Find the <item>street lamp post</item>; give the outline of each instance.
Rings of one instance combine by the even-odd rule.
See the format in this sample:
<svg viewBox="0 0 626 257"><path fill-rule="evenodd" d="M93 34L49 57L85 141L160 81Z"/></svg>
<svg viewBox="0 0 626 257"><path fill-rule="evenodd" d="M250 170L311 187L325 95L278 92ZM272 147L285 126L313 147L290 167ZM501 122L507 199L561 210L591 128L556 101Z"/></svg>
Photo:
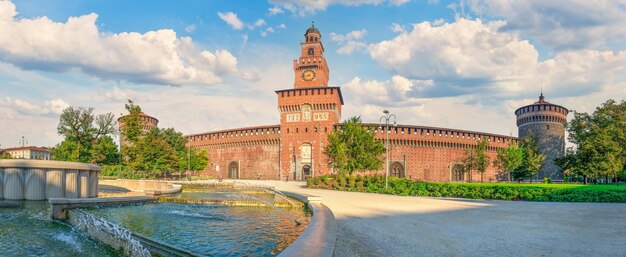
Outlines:
<svg viewBox="0 0 626 257"><path fill-rule="evenodd" d="M191 170L190 169L191 151L191 144L189 144L187 158L188 156L187 169L187 180L189 181L191 180L190 177Z"/></svg>
<svg viewBox="0 0 626 257"><path fill-rule="evenodd" d="M315 129L318 134L318 156L317 160L319 171L317 172L321 172L321 131L320 125L321 125L319 121L316 121L314 124ZM315 177L315 168L313 167L312 173L312 177ZM315 162L313 165L314 166Z"/></svg>
<svg viewBox="0 0 626 257"><path fill-rule="evenodd" d="M388 187L389 167L389 122L391 118L393 118L394 126L396 125L396 118L395 114L390 114L388 110L383 111L384 115L379 119L379 122L382 126L382 121L384 118L385 122L386 149L385 168L385 188L387 191Z"/></svg>
<svg viewBox="0 0 626 257"><path fill-rule="evenodd" d="M25 159L25 144L28 144L28 142L23 135L20 140L20 144L22 145L22 159Z"/></svg>

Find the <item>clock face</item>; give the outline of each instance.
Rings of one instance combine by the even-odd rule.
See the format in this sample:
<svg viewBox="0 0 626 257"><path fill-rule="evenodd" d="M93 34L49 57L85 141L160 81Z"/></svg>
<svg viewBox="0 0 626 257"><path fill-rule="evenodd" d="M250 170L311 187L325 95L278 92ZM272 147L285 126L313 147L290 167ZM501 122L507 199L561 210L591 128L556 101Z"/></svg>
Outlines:
<svg viewBox="0 0 626 257"><path fill-rule="evenodd" d="M303 80L308 81L313 81L311 80L315 79L316 75L315 71L311 70L305 70L302 74L301 76Z"/></svg>

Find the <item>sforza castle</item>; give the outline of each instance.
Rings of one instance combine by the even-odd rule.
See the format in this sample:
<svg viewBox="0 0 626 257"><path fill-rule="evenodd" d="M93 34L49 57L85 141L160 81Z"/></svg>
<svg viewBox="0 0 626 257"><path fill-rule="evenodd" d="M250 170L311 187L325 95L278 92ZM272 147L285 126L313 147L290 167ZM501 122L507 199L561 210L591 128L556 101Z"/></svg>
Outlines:
<svg viewBox="0 0 626 257"><path fill-rule="evenodd" d="M304 40L300 43L301 51L300 57L293 61L294 87L276 91L277 109L280 114L279 124L214 131L186 136L191 147L207 150L210 162L202 174L217 178L303 180L307 177L333 173L324 154L328 134L341 127L343 101L351 100L343 98L341 88L328 86L330 70L325 58L321 34L316 27L312 26L305 31ZM517 141L516 137L472 131L414 125L391 125L388 131L380 124L366 124L376 128L376 139L385 140L385 133L389 133L390 171L391 176L428 181L468 181L469 177L460 170L459 162L464 156L465 150L476 146L481 138L485 137L489 140L488 155L494 160L498 149L506 148L511 141ZM553 159L563 155L565 146L564 135L568 110L564 107L546 102L542 94L539 101L515 110L520 137L532 132L537 136L540 148L548 157L538 177L562 178L558 168L553 163ZM491 164L484 176L485 181L505 180L505 176ZM377 172L384 174L384 168ZM476 181L481 176L473 176Z"/></svg>

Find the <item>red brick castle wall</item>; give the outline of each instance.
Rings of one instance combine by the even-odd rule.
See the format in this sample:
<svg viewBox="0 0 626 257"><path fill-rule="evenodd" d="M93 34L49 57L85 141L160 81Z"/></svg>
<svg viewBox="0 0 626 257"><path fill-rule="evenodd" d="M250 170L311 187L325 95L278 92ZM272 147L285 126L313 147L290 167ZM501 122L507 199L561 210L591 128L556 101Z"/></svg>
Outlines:
<svg viewBox="0 0 626 257"><path fill-rule="evenodd" d="M328 87L329 71L326 61L323 55L324 51L319 30L313 26L306 31L304 40L301 44L301 55L294 63L294 88L277 91L277 106L280 113L280 125L254 127L210 132L187 136L192 147L206 149L211 162L202 174L217 178L276 179L302 180L307 177L333 173L322 150L327 144L327 135L341 126L343 98L340 87ZM512 140L518 140L513 137L470 131L431 127L400 125L389 129L390 148L390 174L396 176L429 181L468 181L469 176L456 171L467 148L475 148L481 138L486 137L490 142L488 153L492 160L495 159L497 149L505 148ZM490 165L484 176L485 181L502 180L496 168ZM386 134L378 124L365 124L375 129L377 139L384 140ZM472 181L480 181L480 174L473 173ZM367 173L384 173L384 169Z"/></svg>

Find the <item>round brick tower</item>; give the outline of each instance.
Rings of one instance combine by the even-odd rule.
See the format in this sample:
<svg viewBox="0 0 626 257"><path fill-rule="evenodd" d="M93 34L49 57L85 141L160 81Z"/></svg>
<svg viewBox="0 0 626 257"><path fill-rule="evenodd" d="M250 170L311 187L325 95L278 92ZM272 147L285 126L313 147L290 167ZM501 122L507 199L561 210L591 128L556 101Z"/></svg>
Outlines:
<svg viewBox="0 0 626 257"><path fill-rule="evenodd" d="M144 113L145 112L140 112L139 115L139 119L141 123L141 129L143 134L147 133L149 131L153 128L157 128L159 120L151 116ZM125 125L122 118L126 116L126 115L119 118L118 119L119 130L121 131ZM121 135L120 138L120 145L127 145L128 143Z"/></svg>
<svg viewBox="0 0 626 257"><path fill-rule="evenodd" d="M534 179L542 179L545 177L555 180L563 180L563 175L558 166L554 163L554 159L565 155L565 126L567 122L568 109L562 106L550 103L545 101L545 97L541 94L538 101L532 104L518 108L515 112L517 120L518 133L520 140L530 133L534 134L537 139L539 150L546 155L546 159L542 168Z"/></svg>

